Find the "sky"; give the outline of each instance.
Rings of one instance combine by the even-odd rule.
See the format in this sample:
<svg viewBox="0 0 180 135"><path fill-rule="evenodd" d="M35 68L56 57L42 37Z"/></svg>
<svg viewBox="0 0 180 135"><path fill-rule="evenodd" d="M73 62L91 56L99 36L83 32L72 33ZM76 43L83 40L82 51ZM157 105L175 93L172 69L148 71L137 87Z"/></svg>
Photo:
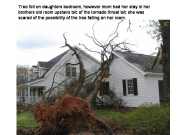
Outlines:
<svg viewBox="0 0 180 135"><path fill-rule="evenodd" d="M61 48L64 44L63 33L65 33L67 40L69 44L78 46L79 43L84 44L91 49L96 50L100 49L96 47L92 41L87 35L92 35L92 28L94 24L94 29L95 35L100 42L106 43L109 35L115 30L119 21L49 21L45 22L41 21L30 21L32 22L24 21L17 22L16 43L17 64L22 65L30 65L28 66L36 65L38 61L47 61L58 55L68 48ZM149 20L141 20L137 19L135 20L131 20L131 29L127 30L129 24L129 20L124 20L119 26L118 30L119 36L116 40L116 42L120 42L125 41L130 43L134 45L128 47L133 51L140 53L147 54L151 54L156 51L157 46L161 43L156 41L158 40L152 38L151 34L147 32L153 28L148 27ZM98 59L100 58L97 54L88 52L91 55ZM81 45L80 48L84 49Z"/></svg>

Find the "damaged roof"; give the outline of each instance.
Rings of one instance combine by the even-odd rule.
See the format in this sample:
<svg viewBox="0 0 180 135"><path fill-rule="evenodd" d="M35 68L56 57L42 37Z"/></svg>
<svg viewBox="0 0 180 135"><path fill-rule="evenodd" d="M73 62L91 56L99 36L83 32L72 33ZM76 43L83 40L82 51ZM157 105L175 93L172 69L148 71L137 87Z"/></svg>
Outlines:
<svg viewBox="0 0 180 135"><path fill-rule="evenodd" d="M135 53L134 52L126 51L125 52L119 51L115 51L115 53L119 55L124 57L126 60L140 69L145 72L161 73L162 73L162 66L161 64L157 64L152 70L153 61L154 63L155 56L148 55Z"/></svg>

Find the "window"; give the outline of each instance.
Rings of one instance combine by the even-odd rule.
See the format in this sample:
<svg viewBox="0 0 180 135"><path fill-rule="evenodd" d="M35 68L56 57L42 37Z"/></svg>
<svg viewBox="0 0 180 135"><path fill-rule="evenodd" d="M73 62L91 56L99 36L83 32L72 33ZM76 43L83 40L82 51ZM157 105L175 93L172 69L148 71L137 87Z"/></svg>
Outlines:
<svg viewBox="0 0 180 135"><path fill-rule="evenodd" d="M70 64L66 64L66 76L69 77L71 76L71 69Z"/></svg>
<svg viewBox="0 0 180 135"><path fill-rule="evenodd" d="M72 77L76 77L76 67L72 67Z"/></svg>
<svg viewBox="0 0 180 135"><path fill-rule="evenodd" d="M127 94L130 95L138 95L137 82L137 78L131 78L133 79L123 80L123 95L126 96Z"/></svg>
<svg viewBox="0 0 180 135"><path fill-rule="evenodd" d="M38 90L38 96L42 96L43 94L43 87L39 87Z"/></svg>
<svg viewBox="0 0 180 135"><path fill-rule="evenodd" d="M76 67L72 65L71 66L68 62L68 64L66 64L66 76L69 77L76 77L77 73L76 72Z"/></svg>
<svg viewBox="0 0 180 135"><path fill-rule="evenodd" d="M100 91L100 96L109 94L109 82L101 82Z"/></svg>
<svg viewBox="0 0 180 135"><path fill-rule="evenodd" d="M127 86L128 94L134 94L134 89L133 80L127 80Z"/></svg>

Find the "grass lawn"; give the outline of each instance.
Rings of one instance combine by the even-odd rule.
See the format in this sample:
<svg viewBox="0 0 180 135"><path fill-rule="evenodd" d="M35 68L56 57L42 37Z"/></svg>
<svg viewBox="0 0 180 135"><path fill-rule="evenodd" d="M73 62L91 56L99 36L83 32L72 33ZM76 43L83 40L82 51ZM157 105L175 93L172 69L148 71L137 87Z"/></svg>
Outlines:
<svg viewBox="0 0 180 135"><path fill-rule="evenodd" d="M17 116L17 127L32 128L36 128L38 126L36 122L32 113L30 112L21 112L23 113L18 113Z"/></svg>
<svg viewBox="0 0 180 135"><path fill-rule="evenodd" d="M97 117L104 119L108 123L115 125L124 129L136 130L137 134L140 135L140 134L147 135L153 134L154 135L169 135L170 110L169 105L164 105L160 106L142 107L140 107L138 108L128 112L117 112L112 110L106 109L107 110L104 109L96 110L96 113ZM17 127L34 128L38 126L31 112L25 112L17 114Z"/></svg>
<svg viewBox="0 0 180 135"><path fill-rule="evenodd" d="M105 119L110 120L116 123L122 123L122 124L127 126L128 125L134 123L134 124L143 123L143 121L155 122L158 120L164 119L168 119L170 115L169 105L161 105L163 106L153 105L155 106L145 107L140 107L130 111L124 112L119 112L107 109L104 109L96 110L96 115L101 118Z"/></svg>
<svg viewBox="0 0 180 135"><path fill-rule="evenodd" d="M97 116L102 118L110 122L111 123L115 124L120 127L124 129L131 129L135 130L136 134L141 135L141 134L146 135L152 135L150 134L157 135L169 135L170 127L170 109L169 104L165 104L160 106L156 105L148 107L140 107L132 111L128 112L117 112L110 110L97 110L96 112Z"/></svg>

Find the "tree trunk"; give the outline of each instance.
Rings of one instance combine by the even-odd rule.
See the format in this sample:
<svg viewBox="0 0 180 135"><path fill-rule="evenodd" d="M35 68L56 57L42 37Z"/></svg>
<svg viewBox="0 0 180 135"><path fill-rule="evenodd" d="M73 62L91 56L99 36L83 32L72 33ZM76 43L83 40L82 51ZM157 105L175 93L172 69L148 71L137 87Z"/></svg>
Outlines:
<svg viewBox="0 0 180 135"><path fill-rule="evenodd" d="M165 95L165 96L168 100L170 97L170 21L168 20L161 20L159 21L160 23L160 30L161 32L163 45L162 46L162 58L161 62L163 66L163 72L164 74L163 79L164 83L163 84L163 88Z"/></svg>

